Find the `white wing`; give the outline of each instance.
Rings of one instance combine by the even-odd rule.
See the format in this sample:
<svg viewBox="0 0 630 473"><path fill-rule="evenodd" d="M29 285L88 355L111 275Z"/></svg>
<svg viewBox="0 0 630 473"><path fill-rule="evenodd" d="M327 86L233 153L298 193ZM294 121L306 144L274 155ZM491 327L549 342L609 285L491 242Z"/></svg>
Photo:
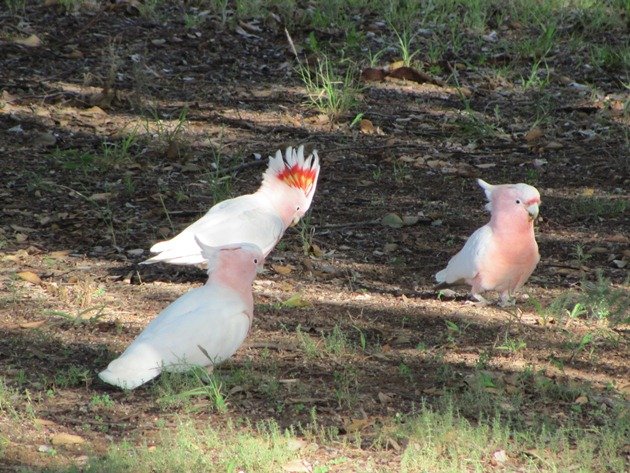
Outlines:
<svg viewBox="0 0 630 473"><path fill-rule="evenodd" d="M173 238L156 244L151 249L151 253L159 253L143 263L165 262L175 264L191 265L204 263L205 259L198 244L194 241L196 236L209 246L221 246L243 242L255 244L260 247L265 256L272 250L284 233L284 224L279 216L275 212L260 204L260 200L252 195L247 195L221 202L214 206L202 217Z"/></svg>
<svg viewBox="0 0 630 473"><path fill-rule="evenodd" d="M204 366L220 362L230 357L242 344L249 330L250 320L247 314L248 307L238 294L228 288L214 285L198 288L188 292L170 305L155 318L119 357L111 362L107 368L98 375L105 381L123 388L133 389L158 375L162 369L174 371L188 369L192 365Z"/></svg>
<svg viewBox="0 0 630 473"><path fill-rule="evenodd" d="M484 258L492 239L492 230L489 225L485 225L474 232L469 238L462 249L455 255L450 260L446 268L435 275L437 283L456 284L475 277L479 270L479 264Z"/></svg>

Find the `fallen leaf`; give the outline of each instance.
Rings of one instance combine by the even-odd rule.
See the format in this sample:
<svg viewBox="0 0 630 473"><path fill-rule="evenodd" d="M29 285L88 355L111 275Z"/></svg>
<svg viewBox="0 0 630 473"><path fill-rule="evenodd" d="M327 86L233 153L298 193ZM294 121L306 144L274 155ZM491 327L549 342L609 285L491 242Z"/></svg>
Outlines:
<svg viewBox="0 0 630 473"><path fill-rule="evenodd" d="M497 32L493 30L489 34L485 35L482 35L482 39L487 42L495 43L496 42L499 40Z"/></svg>
<svg viewBox="0 0 630 473"><path fill-rule="evenodd" d="M447 288L443 289L441 289L438 294L440 298L446 298L448 299L457 297L457 293L454 290Z"/></svg>
<svg viewBox="0 0 630 473"><path fill-rule="evenodd" d="M392 397L383 393L379 391L378 395L378 399L382 404L386 404L392 401Z"/></svg>
<svg viewBox="0 0 630 473"><path fill-rule="evenodd" d="M48 132L43 132L39 133L36 133L31 137L30 141L33 146L40 147L49 147L55 145L57 141L56 137L52 133Z"/></svg>
<svg viewBox="0 0 630 473"><path fill-rule="evenodd" d="M85 439L80 436L72 434L64 433L59 433L51 436L51 443L54 445L66 445L81 444L85 442Z"/></svg>
<svg viewBox="0 0 630 473"><path fill-rule="evenodd" d="M388 213L381 219L381 223L386 226L388 226L392 228L401 228L404 224L404 222L401 217L396 214L397 213Z"/></svg>
<svg viewBox="0 0 630 473"><path fill-rule="evenodd" d="M388 75L388 77L397 79L410 81L418 83L429 83L442 86L444 82L440 80L433 77L425 72L419 71L410 67L402 66L404 67L390 68Z"/></svg>
<svg viewBox="0 0 630 473"><path fill-rule="evenodd" d="M93 201L104 201L109 199L113 194L108 192L103 192L105 193L96 193L90 196L89 199Z"/></svg>
<svg viewBox="0 0 630 473"><path fill-rule="evenodd" d="M503 450L498 450L493 453L493 460L494 460L498 463L503 463L507 461L507 455L505 451Z"/></svg>
<svg viewBox="0 0 630 473"><path fill-rule="evenodd" d="M561 143L556 141L552 141L548 143L545 146L546 149L550 149L555 150L564 148L564 145Z"/></svg>
<svg viewBox="0 0 630 473"><path fill-rule="evenodd" d="M360 122L360 131L365 134L372 134L376 133L376 129L373 124L369 119L362 119Z"/></svg>
<svg viewBox="0 0 630 473"><path fill-rule="evenodd" d="M383 249L384 253L391 253L398 249L398 245L394 243L386 243Z"/></svg>
<svg viewBox="0 0 630 473"><path fill-rule="evenodd" d="M30 271L23 271L25 272L21 272L17 273L17 275L20 279L24 280L33 284L41 284L42 282L39 276L36 274Z"/></svg>
<svg viewBox="0 0 630 473"><path fill-rule="evenodd" d="M364 68L361 73L361 79L365 81L383 81L387 74L383 69L379 68Z"/></svg>
<svg viewBox="0 0 630 473"><path fill-rule="evenodd" d="M235 32L240 35L247 39L260 39L260 36L246 32L241 26L237 25L235 29Z"/></svg>
<svg viewBox="0 0 630 473"><path fill-rule="evenodd" d="M290 473L308 473L312 471L312 470L309 464L303 460L296 459L290 461L283 466L283 471Z"/></svg>
<svg viewBox="0 0 630 473"><path fill-rule="evenodd" d="M41 321L26 322L19 324L20 329L21 328L26 329L38 328L45 324L47 322L44 320L39 320Z"/></svg>
<svg viewBox="0 0 630 473"><path fill-rule="evenodd" d="M496 166L496 163L479 163L481 164L477 164L474 166L480 169L487 169L492 168Z"/></svg>
<svg viewBox="0 0 630 473"><path fill-rule="evenodd" d="M589 401L588 397L583 395L580 395L574 402L575 404L582 405L587 404Z"/></svg>
<svg viewBox="0 0 630 473"><path fill-rule="evenodd" d="M57 424L53 421L47 419L39 418L35 418L33 422L34 422L34 424L41 426L53 426Z"/></svg>
<svg viewBox="0 0 630 473"><path fill-rule="evenodd" d="M297 451L302 449L308 446L308 442L305 441L301 439L296 438L292 438L287 441L287 442L286 446L289 451Z"/></svg>
<svg viewBox="0 0 630 473"><path fill-rule="evenodd" d="M531 129L525 134L524 138L527 142L531 142L535 141L544 136L544 133L541 128L536 126Z"/></svg>
<svg viewBox="0 0 630 473"><path fill-rule="evenodd" d="M310 303L304 299L299 293L296 293L280 304L287 308L302 308L310 306Z"/></svg>
<svg viewBox="0 0 630 473"><path fill-rule="evenodd" d="M33 34L25 38L18 38L13 40L14 43L17 44L24 46L31 47L37 47L41 46L42 43L38 36L34 34Z"/></svg>
<svg viewBox="0 0 630 473"><path fill-rule="evenodd" d="M291 273L293 271L294 267L290 265L289 265L272 264L271 266L274 271L279 274L283 275L287 275Z"/></svg>
<svg viewBox="0 0 630 473"><path fill-rule="evenodd" d="M360 419L351 419L344 423L344 428L347 433L351 433L358 432L364 429L373 425L375 420L372 418L362 418Z"/></svg>

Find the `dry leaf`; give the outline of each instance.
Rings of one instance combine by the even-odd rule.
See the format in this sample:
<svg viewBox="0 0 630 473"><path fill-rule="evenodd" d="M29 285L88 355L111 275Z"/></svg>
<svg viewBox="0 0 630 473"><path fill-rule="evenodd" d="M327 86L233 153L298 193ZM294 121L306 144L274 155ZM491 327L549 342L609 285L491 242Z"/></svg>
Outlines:
<svg viewBox="0 0 630 473"><path fill-rule="evenodd" d="M397 250L398 249L398 245L394 243L386 243L383 248L384 253L391 253Z"/></svg>
<svg viewBox="0 0 630 473"><path fill-rule="evenodd" d="M81 444L85 442L85 439L80 436L66 433L61 433L51 436L51 443L54 445L64 445Z"/></svg>
<svg viewBox="0 0 630 473"><path fill-rule="evenodd" d="M392 401L392 397L389 396L381 392L379 392L378 395L378 399L382 404L386 404Z"/></svg>
<svg viewBox="0 0 630 473"><path fill-rule="evenodd" d="M14 43L17 44L28 47L37 47L41 46L42 43L38 36L34 34L33 34L26 38L18 38L13 40Z"/></svg>
<svg viewBox="0 0 630 473"><path fill-rule="evenodd" d="M318 258L322 257L324 253L323 251L317 244L313 243L310 247L309 249L309 253Z"/></svg>
<svg viewBox="0 0 630 473"><path fill-rule="evenodd" d="M440 80L437 79L426 73L409 67L404 66L402 67L392 68L391 67L387 77L403 80L412 81L418 83L429 83L441 86L445 84Z"/></svg>
<svg viewBox="0 0 630 473"><path fill-rule="evenodd" d="M360 122L360 131L365 134L372 134L376 133L376 129L373 124L369 119L362 119Z"/></svg>
<svg viewBox="0 0 630 473"><path fill-rule="evenodd" d="M351 419L347 422L344 422L344 428L346 432L351 433L358 432L364 429L373 425L374 423L374 418L366 418L364 419Z"/></svg>
<svg viewBox="0 0 630 473"><path fill-rule="evenodd" d="M402 218L404 225L408 226L417 224L420 220L420 216L416 215L407 215L402 217Z"/></svg>
<svg viewBox="0 0 630 473"><path fill-rule="evenodd" d="M272 264L271 266L274 271L279 274L283 275L287 275L291 273L293 271L294 267L290 265L289 265Z"/></svg>
<svg viewBox="0 0 630 473"><path fill-rule="evenodd" d="M544 136L544 133L540 127L534 127L528 131L524 137L527 142L532 142L537 140Z"/></svg>
<svg viewBox="0 0 630 473"><path fill-rule="evenodd" d="M246 32L242 27L237 25L235 29L235 32L240 35L247 39L260 39L260 36Z"/></svg>
<svg viewBox="0 0 630 473"><path fill-rule="evenodd" d="M308 442L305 441L301 439L296 438L292 438L287 441L287 442L286 446L289 451L297 451L302 449L308 446Z"/></svg>
<svg viewBox="0 0 630 473"><path fill-rule="evenodd" d="M561 149L565 146L561 143L556 141L552 141L548 143L545 146L546 149L550 149L554 150Z"/></svg>
<svg viewBox="0 0 630 473"><path fill-rule="evenodd" d="M31 138L31 144L37 147L49 147L55 145L57 141L56 137L52 133L48 132L42 132L40 133L35 133Z"/></svg>
<svg viewBox="0 0 630 473"><path fill-rule="evenodd" d="M289 473L307 473L312 472L312 469L308 463L303 460L296 459L290 461L283 466L283 471Z"/></svg>
<svg viewBox="0 0 630 473"><path fill-rule="evenodd" d="M365 81L383 81L387 74L383 69L379 68L364 68L361 73L361 79Z"/></svg>
<svg viewBox="0 0 630 473"><path fill-rule="evenodd" d="M114 194L107 192L103 192L105 193L96 193L90 196L89 199L95 201L102 201L107 200Z"/></svg>
<svg viewBox="0 0 630 473"><path fill-rule="evenodd" d="M574 402L575 404L582 405L587 404L589 401L588 397L583 395L580 395Z"/></svg>
<svg viewBox="0 0 630 473"><path fill-rule="evenodd" d="M21 272L17 273L17 275L20 279L24 280L33 284L41 284L42 282L39 276L36 274L30 271L23 271L25 272Z"/></svg>
<svg viewBox="0 0 630 473"><path fill-rule="evenodd" d="M310 306L310 303L304 299L299 293L296 293L280 304L284 307L291 308L302 308Z"/></svg>
<svg viewBox="0 0 630 473"><path fill-rule="evenodd" d="M381 219L381 223L386 226L388 226L392 228L401 228L404 224L404 222L401 217L396 214L397 213L388 213Z"/></svg>
<svg viewBox="0 0 630 473"><path fill-rule="evenodd" d="M37 425L47 427L56 425L57 424L53 421L47 419L37 418L32 422Z"/></svg>
<svg viewBox="0 0 630 473"><path fill-rule="evenodd" d="M503 463L507 461L507 455L505 451L503 450L498 450L493 453L493 460L497 462L498 463Z"/></svg>
<svg viewBox="0 0 630 473"><path fill-rule="evenodd" d="M15 238L18 243L22 243L26 241L28 238L28 236L22 233L17 233L15 236Z"/></svg>
<svg viewBox="0 0 630 473"><path fill-rule="evenodd" d="M39 320L41 321L26 322L19 324L19 327L25 329L29 329L38 328L45 324L47 322L44 320Z"/></svg>

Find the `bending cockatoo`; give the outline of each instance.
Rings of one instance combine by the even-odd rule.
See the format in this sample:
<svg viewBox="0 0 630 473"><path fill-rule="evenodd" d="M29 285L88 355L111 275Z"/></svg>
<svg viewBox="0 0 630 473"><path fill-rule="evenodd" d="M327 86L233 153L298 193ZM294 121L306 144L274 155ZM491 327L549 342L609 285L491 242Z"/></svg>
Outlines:
<svg viewBox="0 0 630 473"><path fill-rule="evenodd" d="M446 268L434 276L441 287L463 283L471 285L471 294L476 300L485 301L479 294L485 291L494 290L500 292L501 304L507 304L511 295L525 283L537 265L540 258L535 238L533 221L537 217L541 200L537 189L524 183L499 185L492 185L478 178L478 183L484 190L489 202L486 207L491 213L490 222L474 232L467 241L461 251L450 260Z"/></svg>
<svg viewBox="0 0 630 473"><path fill-rule="evenodd" d="M196 236L211 246L221 246L234 243L246 242L254 244L261 248L264 255L268 255L282 236L288 226L297 222L306 212L310 206L315 192L320 168L318 155L315 149L309 157L304 158L304 146L300 145L297 150L290 147L286 148L285 156L278 150L274 157L269 157L269 164L260 187L255 193L241 196L221 202L215 205L202 217L172 239L155 244L149 251L158 254L142 263L148 264L158 262L186 265L196 265L204 262L201 249L195 242Z"/></svg>
<svg viewBox="0 0 630 473"><path fill-rule="evenodd" d="M140 334L119 357L111 362L98 376L105 382L127 389L133 389L159 375L163 369L169 371L184 371L196 365L205 366L217 364L233 355L245 339L253 320L253 306L252 285L257 269L262 266L264 256L258 247L248 242L216 248L209 247L197 240L208 265L209 279L204 286L191 290L166 307Z"/></svg>

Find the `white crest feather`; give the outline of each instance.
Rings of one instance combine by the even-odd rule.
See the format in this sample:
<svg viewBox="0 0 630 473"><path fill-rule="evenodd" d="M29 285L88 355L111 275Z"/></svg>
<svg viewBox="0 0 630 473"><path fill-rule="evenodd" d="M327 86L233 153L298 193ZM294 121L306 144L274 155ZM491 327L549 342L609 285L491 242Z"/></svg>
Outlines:
<svg viewBox="0 0 630 473"><path fill-rule="evenodd" d="M489 202L485 205L485 209L489 211L490 212L492 212L492 206L491 201L492 197L492 193L495 186L494 186L479 178L477 181L480 187L482 187Z"/></svg>

